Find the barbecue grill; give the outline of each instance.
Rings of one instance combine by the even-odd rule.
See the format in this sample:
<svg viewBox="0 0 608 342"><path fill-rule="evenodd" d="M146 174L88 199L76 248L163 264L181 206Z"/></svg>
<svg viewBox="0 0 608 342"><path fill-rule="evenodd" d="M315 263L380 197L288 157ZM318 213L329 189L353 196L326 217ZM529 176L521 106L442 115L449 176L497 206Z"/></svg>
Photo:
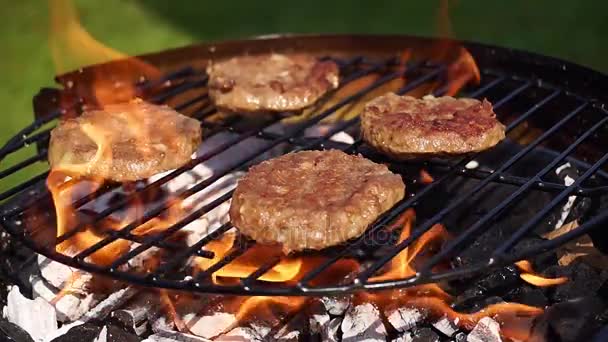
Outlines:
<svg viewBox="0 0 608 342"><path fill-rule="evenodd" d="M63 115L77 115L85 105L95 106L90 86L100 73L116 84L135 84L139 96L156 103L165 103L200 120L207 137L229 131L235 138L216 147L182 167L130 194L135 196L152 191L198 164L218 156L227 155L230 147L252 138L264 141L266 146L252 155L231 155L232 164L180 194L179 198L186 198L204 189L231 172L246 169L259 160L261 155L277 146L287 146L286 151L311 149L338 148L350 153L361 153L372 159L389 163L391 168L403 174L408 186L406 198L383 215L359 238L321 253L326 259L297 282L272 284L258 279L280 261L266 259L259 269L236 284L216 284L208 280L210 275L243 254L254 242L249 240L239 244L213 266L196 274L189 274L183 267L190 256L213 257L203 247L233 227L228 222L187 249L175 252L171 237L188 224L229 199L231 191L194 211L161 233L143 237L131 234L135 228L159 215L174 203L170 201L150 207L137 219L119 230L105 233L103 240L73 256L57 253L55 246L85 227L83 223L75 229L56 238L54 226L35 226L46 219L28 220L26 216L34 210L53 224L54 208L44 181L50 172L44 172L1 193L1 225L11 234L37 252L69 266L140 285L201 292L247 295L312 295L396 288L471 276L546 252L585 234L590 234L601 244L601 226L608 221L608 212L604 206L608 188L607 152L608 134L608 111L605 107L608 77L583 67L555 59L520 51L472 43L462 43L476 60L481 72L481 83L464 87L459 95L491 100L499 118L507 127L508 139L489 151L451 159L440 158L395 162L374 153L358 136L358 117L336 122L320 137L305 137L304 132L341 109L394 80L403 77L406 81L397 93L402 94L428 88L437 96L446 92L446 64L429 59L435 39L401 36L270 36L257 39L207 44L143 56L143 60L159 67L165 75L152 80L146 75L134 75L123 60L94 66L56 77L62 89L42 89L34 99L35 121L16 134L0 149L0 161L35 143L36 154L24 157L0 172L0 179L4 179L36 163L45 163L51 123ZM236 119L221 121L211 120L215 111L207 98L205 66L209 59L270 51L281 52L294 51L310 53L335 60L341 68L341 88L371 73L380 76L356 92L343 98L334 98L339 91L328 95L333 105L277 133L267 129L283 119L278 114L262 124ZM413 277L373 282L369 280L399 253L436 224L454 220L453 237L422 265ZM480 234L491 234L499 221L533 194L542 193L550 199L489 251L474 245ZM570 196L588 199L591 204L576 228L552 240L532 239L546 220L566 203ZM370 249L377 249L358 273L343 281L320 285L311 283L317 276L342 259L359 255ZM408 208L415 208L419 217L410 237L397 244L378 242L376 237ZM120 267L151 247L169 251L168 258L153 272L144 274ZM87 257L118 239L135 241L140 245L107 265L93 264ZM483 207L476 196L496 183L513 190ZM565 163L575 166L580 173L569 185L551 176ZM128 198L114 202L90 220L95 223L130 204ZM73 205L77 208L122 185L107 184L100 189L76 201ZM333 143L329 138L342 130L355 136L354 144ZM455 262L467 248L479 248L475 262L466 264ZM412 172L423 168L435 177L430 184L413 181ZM400 67L398 56L407 48L413 54L405 67ZM457 182L467 182L467 188L449 191ZM518 167L532 160L533 167ZM478 163L480 167L470 168L471 161ZM523 240L535 242L520 247ZM450 262L450 268L435 267ZM521 137L522 128L531 133Z"/></svg>

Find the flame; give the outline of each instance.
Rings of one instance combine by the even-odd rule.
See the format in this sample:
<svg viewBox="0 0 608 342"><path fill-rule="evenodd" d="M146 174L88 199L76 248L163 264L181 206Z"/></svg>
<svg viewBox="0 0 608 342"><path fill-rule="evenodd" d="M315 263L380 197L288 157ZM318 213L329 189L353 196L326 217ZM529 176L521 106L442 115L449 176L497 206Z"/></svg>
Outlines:
<svg viewBox="0 0 608 342"><path fill-rule="evenodd" d="M54 64L57 73L61 74L87 66L117 60L124 60L119 64L114 65L109 69L99 68L93 71L91 82L84 82L67 85L74 88L77 96L86 99L89 105L93 104L100 107L113 103L125 102L140 95L133 83L137 80L142 78L156 78L160 76L160 71L155 67L138 58L129 57L125 54L104 45L92 37L81 25L77 11L71 0L49 0L50 22L50 30L49 43Z"/></svg>
<svg viewBox="0 0 608 342"><path fill-rule="evenodd" d="M73 286L80 278L81 276L81 272L76 271L72 273L64 286L50 302L50 304L54 305L54 306L65 296L71 293L74 291Z"/></svg>
<svg viewBox="0 0 608 342"><path fill-rule="evenodd" d="M522 272L520 275L521 279L533 285L540 287L546 287L558 285L562 284L568 281L568 277L548 278L543 277L540 275L536 274L530 262L526 260L522 260L515 263L515 264Z"/></svg>
<svg viewBox="0 0 608 342"><path fill-rule="evenodd" d="M424 169L421 169L420 172L420 181L424 184L429 184L433 182L434 180L434 179L429 173L429 172Z"/></svg>

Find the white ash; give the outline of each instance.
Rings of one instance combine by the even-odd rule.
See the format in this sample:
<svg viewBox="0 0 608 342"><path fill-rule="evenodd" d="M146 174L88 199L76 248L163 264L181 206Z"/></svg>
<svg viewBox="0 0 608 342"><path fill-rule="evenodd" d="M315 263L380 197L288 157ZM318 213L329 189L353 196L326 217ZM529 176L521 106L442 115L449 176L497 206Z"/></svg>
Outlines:
<svg viewBox="0 0 608 342"><path fill-rule="evenodd" d="M249 326L250 327L254 330L255 330L258 336L266 337L271 331L272 329L269 327L263 324L250 323Z"/></svg>
<svg viewBox="0 0 608 342"><path fill-rule="evenodd" d="M392 342L411 342L414 340L409 332L407 332L400 336L399 336L391 341Z"/></svg>
<svg viewBox="0 0 608 342"><path fill-rule="evenodd" d="M345 316L342 322L341 327L343 334L343 341L347 342L360 341L385 341L387 333L382 321L379 310L375 306L370 303L366 303L350 307L346 312Z"/></svg>
<svg viewBox="0 0 608 342"><path fill-rule="evenodd" d="M323 307L318 309L316 305L310 313L309 320L309 324L310 330L312 334L317 334L317 333L321 334L327 327L330 321L330 317Z"/></svg>
<svg viewBox="0 0 608 342"><path fill-rule="evenodd" d="M453 336L458 330L456 323L445 316L442 317L442 318L432 324L439 331L445 335L449 337Z"/></svg>
<svg viewBox="0 0 608 342"><path fill-rule="evenodd" d="M254 328L247 327L238 327L231 330L227 333L218 337L213 341L225 341L234 342L238 341L249 342L261 342L265 341L264 337L258 335Z"/></svg>
<svg viewBox="0 0 608 342"><path fill-rule="evenodd" d="M479 167L479 163L477 161L473 160L470 160L465 166L466 169L475 169Z"/></svg>
<svg viewBox="0 0 608 342"><path fill-rule="evenodd" d="M207 342L211 340L187 333L180 332L175 330L175 324L167 319L164 315L157 316L158 312L153 313L149 313L149 319L151 322L151 326L154 334L150 336L144 341L155 342L175 341L182 342ZM155 316L154 320L150 319Z"/></svg>
<svg viewBox="0 0 608 342"><path fill-rule="evenodd" d="M12 286L7 297L7 305L3 309L3 317L12 323L17 325L27 332L28 332L34 341L43 341L44 338L54 333L58 328L55 310L51 305L42 298L38 298L31 300L23 296L17 286Z"/></svg>
<svg viewBox="0 0 608 342"><path fill-rule="evenodd" d="M337 316L344 314L351 303L352 296L334 296L330 297L321 297L321 301L329 314Z"/></svg>
<svg viewBox="0 0 608 342"><path fill-rule="evenodd" d="M237 319L234 314L222 312L218 312L199 317L194 314L190 314L182 316L185 323L191 333L198 336L211 339L227 331L237 323Z"/></svg>
<svg viewBox="0 0 608 342"><path fill-rule="evenodd" d="M63 264L50 259L42 255L38 255L37 262L40 273L45 280L57 289L62 289L67 286L70 286L70 291L84 294L88 293L90 282L93 277L90 273L81 271Z"/></svg>
<svg viewBox="0 0 608 342"><path fill-rule="evenodd" d="M329 322L321 332L321 337L322 341L329 342L338 342L339 340L339 333L342 321L342 317L338 317L331 319Z"/></svg>
<svg viewBox="0 0 608 342"><path fill-rule="evenodd" d="M101 300L101 296L93 293L84 294L80 293L72 293L68 291L51 305L56 309L57 319L61 322L71 322L79 319L92 308ZM30 281L32 285L32 290L34 298L40 298L52 304L61 291L55 288L37 276L31 276Z"/></svg>
<svg viewBox="0 0 608 342"><path fill-rule="evenodd" d="M573 205L576 200L577 196L569 196L567 201L562 208L561 211L560 217L556 223L553 229L559 229L565 222L567 218L571 211ZM571 186L576 180L568 175L565 175L564 180L564 184L567 186ZM559 176L560 173L567 168L571 167L571 164L569 162L564 164L557 168L555 172Z"/></svg>
<svg viewBox="0 0 608 342"><path fill-rule="evenodd" d="M104 326L97 337L95 339L93 342L106 342L109 340L107 339L108 333L107 328L108 327Z"/></svg>
<svg viewBox="0 0 608 342"><path fill-rule="evenodd" d="M136 296L134 300L126 304L123 308L116 310L111 313L111 317L115 318L125 326L130 327L139 337L147 331L147 314L149 310L157 310L159 306L157 297L158 296L150 292L142 293Z"/></svg>
<svg viewBox="0 0 608 342"><path fill-rule="evenodd" d="M425 318L424 313L417 309L413 308L402 307L395 310L387 314L388 320L391 325L398 331L403 332L408 330L414 327Z"/></svg>
<svg viewBox="0 0 608 342"><path fill-rule="evenodd" d="M477 324L467 337L467 342L502 342L500 335L500 324L489 317L483 317Z"/></svg>
<svg viewBox="0 0 608 342"><path fill-rule="evenodd" d="M279 341L283 342L292 341L296 342L299 340L300 336L300 330L294 330L293 327L289 327L286 325L280 329L279 330L273 337L274 337L274 341Z"/></svg>

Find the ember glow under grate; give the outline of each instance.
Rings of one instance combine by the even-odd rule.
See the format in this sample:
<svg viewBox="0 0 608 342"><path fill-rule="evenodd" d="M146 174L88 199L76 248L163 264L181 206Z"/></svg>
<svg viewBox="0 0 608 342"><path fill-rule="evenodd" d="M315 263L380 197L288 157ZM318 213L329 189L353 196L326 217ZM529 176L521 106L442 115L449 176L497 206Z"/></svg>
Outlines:
<svg viewBox="0 0 608 342"><path fill-rule="evenodd" d="M453 279L462 279L538 255L588 233L608 220L608 213L598 200L608 193L607 153L604 148L608 129L608 114L602 102L586 89L573 89L567 80L545 80L542 66L532 75L527 68L497 68L480 62L481 84L466 86L459 95L491 100L500 120L507 125L508 139L492 150L456 159L397 162L390 161L375 153L358 138L358 118L351 116L329 122L329 118L356 112L369 97L389 91L420 96L430 93L442 95L455 89L447 74L453 65L426 61L415 54L404 64L397 52L409 46L393 45L395 53L327 53L341 66L341 87L297 121L276 116L254 121L218 115L207 98L205 68L194 63L184 68L168 67L172 70L159 79L135 80L135 94L152 102L165 103L200 120L204 130L203 144L221 134L228 134L229 138L201 153L188 164L153 181L130 184L106 184L77 199L70 205L86 217L69 230L57 236L52 197L45 185L49 172L45 172L0 194L2 226L37 252L67 265L140 285L200 292L248 295L314 295L405 287ZM170 214L174 207L228 177L278 153L329 147L362 154L378 161L389 163L392 169L404 175L408 196L374 223L363 236L348 243L319 253L307 253L287 258L264 252L263 247L240 236L220 255L212 246L225 238L232 225L226 223L186 247L174 239L183 228L230 200L231 190L173 220ZM44 89L35 100L37 120L6 143L0 152L1 159L31 144L38 144L38 153L0 171L0 178L4 179L37 162L45 161L49 132L48 124L63 115L76 115L85 106L95 105L84 89L94 68L111 68L111 63L59 78L65 90ZM388 265L432 231L437 224L444 224L450 237L410 273L387 277L382 276ZM591 206L577 228L550 240L531 238L547 231L548 218L561 212L571 196L589 198ZM192 186L168 199L163 196L161 187L214 157L229 161L204 178L193 180ZM214 279L249 253L264 257L241 277L224 282ZM98 239L73 253L62 253L60 246L92 227L97 227ZM410 208L414 209L418 218L410 233L401 239L388 228ZM126 265L153 249L158 254L148 272L136 271ZM111 215L129 210L140 199L146 199L146 205L127 214L129 220L112 229L105 227ZM281 279L280 266L298 259L305 262L309 256L316 261ZM553 175L568 162L581 173L566 185ZM91 213L85 209L108 194L119 190L123 193L101 210ZM122 242L134 246L102 261L95 256ZM141 235L136 232L154 219L171 223L154 233ZM508 231L503 223L520 210L523 202L535 210L510 222ZM475 244L480 236L496 233L496 244L488 248ZM473 45L473 53L492 55L510 51ZM331 141L331 137L343 131L356 138L353 144ZM234 153L234 146L255 141L257 148L247 153ZM285 39L259 41L262 48L287 44ZM213 46L228 55L235 54L235 44ZM535 60L527 64L544 63L549 66L554 60L524 55ZM326 276L336 270L345 271L346 280ZM495 185L505 190L486 198ZM192 256L196 258L204 267L192 267ZM329 46L338 36L320 40ZM306 134L309 129L320 128L314 136ZM315 45L314 39L300 38L305 43ZM380 41L390 45L395 38L390 37ZM372 44L369 37L361 41ZM536 201L540 193L544 201Z"/></svg>

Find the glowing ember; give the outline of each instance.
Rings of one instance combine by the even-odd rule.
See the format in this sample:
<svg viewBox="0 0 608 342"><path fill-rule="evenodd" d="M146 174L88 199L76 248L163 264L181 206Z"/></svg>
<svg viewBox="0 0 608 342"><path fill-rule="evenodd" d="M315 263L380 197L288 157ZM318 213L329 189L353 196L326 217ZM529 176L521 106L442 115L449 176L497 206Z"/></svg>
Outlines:
<svg viewBox="0 0 608 342"><path fill-rule="evenodd" d="M420 172L420 181L424 184L429 184L433 182L434 180L434 179L425 169L421 169Z"/></svg>
<svg viewBox="0 0 608 342"><path fill-rule="evenodd" d="M532 265L529 261L525 260L520 261L514 264L523 272L520 275L521 279L533 285L541 287L545 287L559 285L564 283L568 281L567 277L550 278L546 278L539 275L534 272Z"/></svg>

